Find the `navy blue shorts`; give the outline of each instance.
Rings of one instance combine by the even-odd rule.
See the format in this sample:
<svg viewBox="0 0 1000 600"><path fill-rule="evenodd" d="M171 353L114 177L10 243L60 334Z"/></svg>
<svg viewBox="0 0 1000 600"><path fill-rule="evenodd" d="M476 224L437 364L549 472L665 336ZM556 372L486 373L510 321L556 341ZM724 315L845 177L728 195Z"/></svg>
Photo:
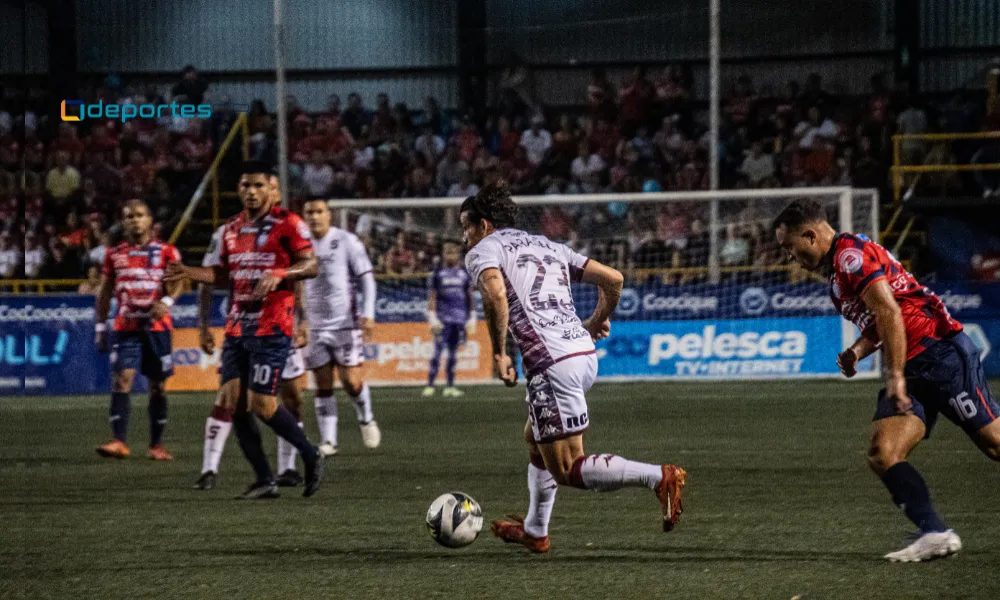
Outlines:
<svg viewBox="0 0 1000 600"><path fill-rule="evenodd" d="M961 428L968 434L972 434L993 422L1000 414L1000 406L990 392L980 360L979 349L963 331L933 343L921 353L907 362L904 373L906 378L907 390L913 404L913 412L927 425L925 438L929 436L940 413ZM883 388L880 392L874 421L896 415L894 404Z"/></svg>
<svg viewBox="0 0 1000 600"><path fill-rule="evenodd" d="M291 337L282 335L262 336L226 337L222 350L221 382L224 383L239 378L242 386L262 395L276 396L281 379L281 374L292 347Z"/></svg>
<svg viewBox="0 0 1000 600"><path fill-rule="evenodd" d="M172 331L153 331L139 330L137 331L122 331L114 332L111 356L111 368L115 373L127 370L138 370L141 374L154 381L163 381L173 374L172 351Z"/></svg>
<svg viewBox="0 0 1000 600"><path fill-rule="evenodd" d="M450 349L455 349L466 341L465 323L461 324L444 324L442 329L438 335L436 341L440 344L444 344Z"/></svg>

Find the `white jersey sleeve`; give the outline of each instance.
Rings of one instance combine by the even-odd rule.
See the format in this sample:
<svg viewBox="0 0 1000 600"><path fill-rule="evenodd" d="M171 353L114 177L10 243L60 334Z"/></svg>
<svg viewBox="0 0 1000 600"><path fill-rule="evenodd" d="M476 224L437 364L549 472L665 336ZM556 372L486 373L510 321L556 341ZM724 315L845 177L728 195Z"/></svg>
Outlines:
<svg viewBox="0 0 1000 600"><path fill-rule="evenodd" d="M352 276L357 277L373 271L373 266L362 242L356 235L347 232L347 258Z"/></svg>
<svg viewBox="0 0 1000 600"><path fill-rule="evenodd" d="M221 252L223 233L226 226L222 225L213 234L208 249L203 258L202 267L221 267Z"/></svg>
<svg viewBox="0 0 1000 600"><path fill-rule="evenodd" d="M503 260L505 253L503 246L495 237L489 236L482 240L468 252L465 259L466 265L466 269L470 276L473 286L477 286L482 272L490 268L501 268L501 261Z"/></svg>

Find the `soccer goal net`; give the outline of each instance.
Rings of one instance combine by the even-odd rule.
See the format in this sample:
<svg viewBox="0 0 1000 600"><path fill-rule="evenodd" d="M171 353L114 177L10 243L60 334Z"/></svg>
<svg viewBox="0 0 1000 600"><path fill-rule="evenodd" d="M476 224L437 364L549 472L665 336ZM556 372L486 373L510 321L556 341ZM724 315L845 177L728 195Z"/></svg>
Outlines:
<svg viewBox="0 0 1000 600"><path fill-rule="evenodd" d="M830 187L611 195L555 195L514 197L519 206L518 227L568 245L582 254L619 269L625 276L625 289L613 318L612 335L597 345L602 378L638 379L643 378L732 379L837 376L836 355L856 338L856 332L834 312L825 280L790 263L777 246L769 223L792 199L810 197L824 205L834 228L878 238L878 196L875 190ZM362 237L375 266L379 283L377 307L378 336L367 351L372 381L403 384L424 382L434 343L426 322L428 276L440 263L444 242L462 242L457 210L463 198L330 201L337 223ZM481 381L491 379L486 326L478 328L459 354L458 381ZM573 296L580 317L589 315L596 303L596 288L574 283ZM876 366L869 360L861 372L873 375Z"/></svg>

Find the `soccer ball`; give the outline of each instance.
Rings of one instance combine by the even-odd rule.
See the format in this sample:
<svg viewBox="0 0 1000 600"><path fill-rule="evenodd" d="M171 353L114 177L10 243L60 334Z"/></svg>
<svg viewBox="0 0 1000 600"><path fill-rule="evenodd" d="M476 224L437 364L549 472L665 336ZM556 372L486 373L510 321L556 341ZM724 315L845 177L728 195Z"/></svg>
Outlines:
<svg viewBox="0 0 1000 600"><path fill-rule="evenodd" d="M443 546L451 548L459 548L470 544L479 536L483 523L482 511L480 505L469 495L459 492L450 492L442 495L433 501L428 510L426 517L426 522L429 533L433 539Z"/></svg>

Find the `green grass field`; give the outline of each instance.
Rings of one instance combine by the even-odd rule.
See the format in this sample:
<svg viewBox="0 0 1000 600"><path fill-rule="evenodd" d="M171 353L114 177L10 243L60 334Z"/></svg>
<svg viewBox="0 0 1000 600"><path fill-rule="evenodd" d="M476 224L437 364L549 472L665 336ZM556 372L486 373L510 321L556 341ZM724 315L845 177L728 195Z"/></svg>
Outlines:
<svg viewBox="0 0 1000 600"><path fill-rule="evenodd" d="M7 398L0 402L0 505L4 519L0 540L0 598L109 599L165 598L304 599L480 598L863 599L998 598L1000 587L1000 467L983 457L958 429L945 421L911 459L927 478L944 519L963 536L965 551L951 559L916 565L887 565L880 556L903 545L910 526L863 461L867 428L873 409L874 383L791 382L726 384L600 384L590 393L591 427L586 439L589 451L611 452L650 462L677 462L689 471L684 517L677 531L662 534L654 494L636 488L606 495L564 488L559 492L551 526L552 553L539 557L485 535L462 551L440 548L425 534L424 513L431 500L443 491L462 490L481 501L487 520L526 509L523 389L476 388L461 400L418 399L416 390L374 389L375 412L384 432L383 446L374 452L363 449L350 406L341 401L341 455L329 459L325 487L309 501L293 489L276 501L249 503L232 500L252 478L234 438L229 440L218 489L205 493L190 489L200 470L203 426L211 395L173 395L166 443L178 460L156 464L141 458L148 435L144 399L134 398L130 461L101 460L92 449L108 437L105 398ZM305 419L311 436L316 432L310 401ZM266 432L268 455L275 456L273 436Z"/></svg>

